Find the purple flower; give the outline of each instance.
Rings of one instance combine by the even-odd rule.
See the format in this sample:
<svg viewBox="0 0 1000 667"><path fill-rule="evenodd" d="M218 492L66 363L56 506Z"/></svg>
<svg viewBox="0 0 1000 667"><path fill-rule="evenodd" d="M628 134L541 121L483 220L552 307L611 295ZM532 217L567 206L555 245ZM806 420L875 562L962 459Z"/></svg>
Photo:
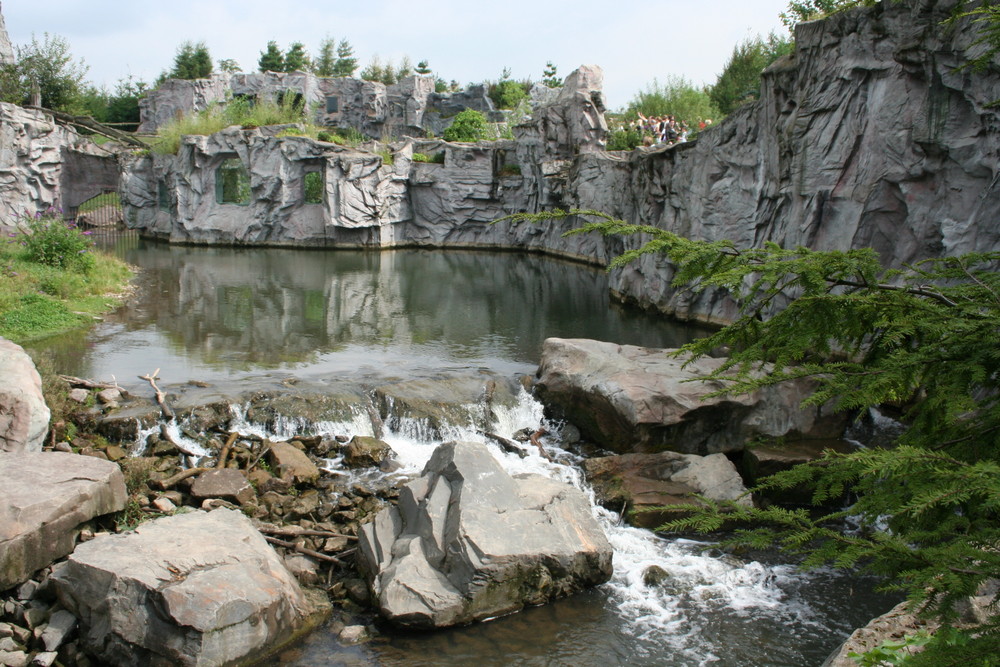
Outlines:
<svg viewBox="0 0 1000 667"><path fill-rule="evenodd" d="M84 235L90 235L94 232L92 230L88 230L81 233Z"/></svg>

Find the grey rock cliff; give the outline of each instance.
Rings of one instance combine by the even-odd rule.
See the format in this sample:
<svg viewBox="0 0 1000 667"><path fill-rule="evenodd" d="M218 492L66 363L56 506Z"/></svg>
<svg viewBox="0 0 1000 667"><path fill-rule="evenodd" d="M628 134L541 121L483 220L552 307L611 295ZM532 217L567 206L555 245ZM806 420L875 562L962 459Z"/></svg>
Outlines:
<svg viewBox="0 0 1000 667"><path fill-rule="evenodd" d="M7 65L15 63L15 57L12 45L9 38L2 13L2 4L0 4L0 65Z"/></svg>
<svg viewBox="0 0 1000 667"><path fill-rule="evenodd" d="M975 26L968 21L942 28L959 0L922 0L861 7L797 27L795 53L777 62L763 73L761 97L700 134L696 141L676 146L612 153L602 151L605 132L600 68L585 66L570 75L561 91L538 96L530 118L514 129L516 140L467 145L420 141L395 146L393 166L374 155L292 146L297 140L270 143L252 139L242 148L230 138L193 139L177 158L132 162L122 181L129 223L157 236L186 242L318 245L493 247L532 249L603 264L638 240L561 235L583 221L536 224L488 223L511 212L573 207L600 210L632 222L649 224L697 239L729 239L741 246L759 246L766 241L823 250L875 247L885 264L895 266L929 257L1000 248L1000 111L987 105L1000 97L999 60L985 73L960 68L977 51ZM612 273L612 291L620 297L686 318L725 323L734 317L734 304L714 292L693 295L670 288L671 268L653 255ZM242 225L214 210L212 170L225 150L242 157L255 178L251 222ZM305 160L324 161L326 201L306 211L298 194ZM176 211L150 214L160 178L169 173L165 188L176 201ZM353 94L367 116L387 123L377 94ZM411 161L413 152L444 155L443 164ZM406 117L415 122L433 112L407 107Z"/></svg>

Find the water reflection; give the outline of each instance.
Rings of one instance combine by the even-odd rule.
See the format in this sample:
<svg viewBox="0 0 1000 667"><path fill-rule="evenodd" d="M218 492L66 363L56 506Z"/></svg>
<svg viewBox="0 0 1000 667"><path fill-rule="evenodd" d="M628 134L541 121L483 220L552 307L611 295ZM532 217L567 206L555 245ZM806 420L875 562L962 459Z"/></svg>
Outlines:
<svg viewBox="0 0 1000 667"><path fill-rule="evenodd" d="M676 346L691 338L694 330L653 315L611 305L604 271L535 255L460 251L403 250L378 252L176 247L140 242L116 246L124 260L142 267L136 298L96 328L84 341L77 335L47 343L76 374L100 378L133 376L158 366L175 379L220 379L244 373L284 370L310 374L347 373L384 373L392 369L414 373L474 368L514 373L534 371L543 339L550 336L590 338L658 347Z"/></svg>

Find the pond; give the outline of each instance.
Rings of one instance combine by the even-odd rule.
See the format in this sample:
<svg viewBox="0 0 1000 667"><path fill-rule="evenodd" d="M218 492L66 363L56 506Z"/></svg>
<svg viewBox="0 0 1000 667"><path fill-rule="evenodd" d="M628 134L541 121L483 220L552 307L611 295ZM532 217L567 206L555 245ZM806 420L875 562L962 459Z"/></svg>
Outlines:
<svg viewBox="0 0 1000 667"><path fill-rule="evenodd" d="M398 250L380 252L181 247L147 243L132 237L113 242L111 249L142 269L134 299L83 337L73 334L44 343L64 374L118 382L135 391L150 391L138 376L158 369L163 383L193 380L238 387L262 378L294 378L375 386L381 382L477 373L509 377L534 374L545 337L579 337L655 347L674 347L706 331L611 302L603 270L541 256L498 252ZM274 664L417 667L423 665L564 665L604 667L608 665L818 665L852 630L890 607L894 600L872 593L873 580L827 571L802 573L773 553L734 557L690 539L667 539L623 525L616 514L595 506L594 510L615 548L615 575L609 584L566 600L466 628L410 634L386 629L368 644L341 647L330 628L318 630ZM517 428L536 427L544 419L540 405L526 393L502 418L498 433L510 437ZM414 472L438 443L400 430L385 437ZM515 457L504 466L546 474L583 486L578 467ZM670 573L667 584L646 585L642 574L653 564ZM455 424L455 437L478 437Z"/></svg>

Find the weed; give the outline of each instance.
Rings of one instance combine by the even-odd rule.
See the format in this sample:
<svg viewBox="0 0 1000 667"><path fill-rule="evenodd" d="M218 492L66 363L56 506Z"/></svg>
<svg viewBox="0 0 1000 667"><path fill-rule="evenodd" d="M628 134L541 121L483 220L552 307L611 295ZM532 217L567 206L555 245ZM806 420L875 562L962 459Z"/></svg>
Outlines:
<svg viewBox="0 0 1000 667"><path fill-rule="evenodd" d="M88 237L89 233L79 230L74 223L67 223L62 218L61 211L52 208L21 219L27 232L21 239L26 258L30 261L56 268L70 268L85 272L93 267L94 260L90 252L94 244Z"/></svg>

